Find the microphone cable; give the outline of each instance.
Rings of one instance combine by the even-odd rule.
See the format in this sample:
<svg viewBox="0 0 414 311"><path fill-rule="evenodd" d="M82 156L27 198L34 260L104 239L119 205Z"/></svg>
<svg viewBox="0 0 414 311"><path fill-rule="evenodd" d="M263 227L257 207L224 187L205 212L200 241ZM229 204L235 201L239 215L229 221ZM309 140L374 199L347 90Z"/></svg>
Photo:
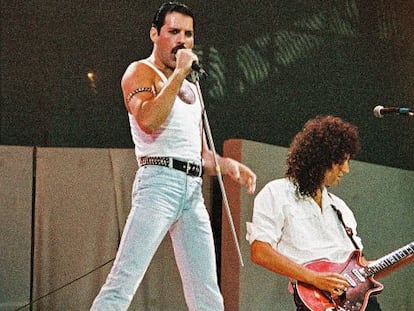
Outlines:
<svg viewBox="0 0 414 311"><path fill-rule="evenodd" d="M14 311L18 311L30 306L31 306L35 303L51 295L68 286L80 280L89 275L113 261L114 261L115 257L114 257L103 264L97 267L83 275L59 287L53 290L48 293L37 298L36 299L31 301L27 304L22 306L17 309Z"/></svg>

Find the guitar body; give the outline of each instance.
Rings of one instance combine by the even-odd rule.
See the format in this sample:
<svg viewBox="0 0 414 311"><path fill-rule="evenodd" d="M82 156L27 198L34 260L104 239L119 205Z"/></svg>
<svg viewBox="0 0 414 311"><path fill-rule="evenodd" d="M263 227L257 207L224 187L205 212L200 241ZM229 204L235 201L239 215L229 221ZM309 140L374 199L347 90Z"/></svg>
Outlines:
<svg viewBox="0 0 414 311"><path fill-rule="evenodd" d="M370 276L364 276L357 272L364 268L360 263L361 254L358 249L350 254L346 262L342 263L334 263L326 261L317 261L306 264L306 267L315 271L326 272L333 272L341 274L347 277L349 283L352 283L342 295L338 296L322 291L306 283L298 282L297 287L298 294L303 303L312 311L364 311L367 305L370 295L380 293L383 289L383 285L375 280Z"/></svg>

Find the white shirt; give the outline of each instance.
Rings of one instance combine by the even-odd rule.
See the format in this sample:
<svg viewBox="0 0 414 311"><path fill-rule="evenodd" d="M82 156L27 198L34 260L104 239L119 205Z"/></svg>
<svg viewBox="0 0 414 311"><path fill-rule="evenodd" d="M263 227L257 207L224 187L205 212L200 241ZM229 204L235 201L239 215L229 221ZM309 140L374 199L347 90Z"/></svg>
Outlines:
<svg viewBox="0 0 414 311"><path fill-rule="evenodd" d="M324 259L334 262L344 262L355 248L338 217L332 205L341 211L345 224L353 230L354 239L362 251L363 247L360 238L356 236L356 221L352 212L343 200L330 193L324 188L322 192L322 207L321 209L311 197L298 198L295 185L287 178L270 181L258 194L255 199L252 222L247 222L247 238L250 243L256 240L269 243L274 249L297 263L302 264L316 260Z"/></svg>

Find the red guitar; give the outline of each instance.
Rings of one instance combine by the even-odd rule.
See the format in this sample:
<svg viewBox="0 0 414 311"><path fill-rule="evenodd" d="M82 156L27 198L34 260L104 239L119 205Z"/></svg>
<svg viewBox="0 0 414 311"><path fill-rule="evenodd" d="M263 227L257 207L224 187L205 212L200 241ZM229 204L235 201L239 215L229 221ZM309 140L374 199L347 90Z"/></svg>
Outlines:
<svg viewBox="0 0 414 311"><path fill-rule="evenodd" d="M361 253L358 249L351 253L347 260L343 263L334 263L326 261L317 261L306 264L306 267L315 271L333 272L341 274L346 277L350 286L340 295L332 295L328 292L323 291L306 283L298 282L297 287L298 294L304 304L312 311L365 311L369 296L373 294L379 294L383 289L383 285L375 280L374 281L373 275L397 263L403 259L414 253L414 241L371 263L367 266L362 266L360 262L361 258Z"/></svg>

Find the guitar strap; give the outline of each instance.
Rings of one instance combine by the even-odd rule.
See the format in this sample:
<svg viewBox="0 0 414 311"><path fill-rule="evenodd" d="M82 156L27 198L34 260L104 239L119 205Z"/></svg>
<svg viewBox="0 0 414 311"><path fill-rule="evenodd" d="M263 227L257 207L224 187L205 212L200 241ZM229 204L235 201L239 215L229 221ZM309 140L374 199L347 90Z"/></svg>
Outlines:
<svg viewBox="0 0 414 311"><path fill-rule="evenodd" d="M343 219L343 217L341 211L332 204L331 205L331 206L335 211L347 234L356 249L360 249L356 242L355 241L353 237L353 233L352 228L348 227L345 223Z"/></svg>

